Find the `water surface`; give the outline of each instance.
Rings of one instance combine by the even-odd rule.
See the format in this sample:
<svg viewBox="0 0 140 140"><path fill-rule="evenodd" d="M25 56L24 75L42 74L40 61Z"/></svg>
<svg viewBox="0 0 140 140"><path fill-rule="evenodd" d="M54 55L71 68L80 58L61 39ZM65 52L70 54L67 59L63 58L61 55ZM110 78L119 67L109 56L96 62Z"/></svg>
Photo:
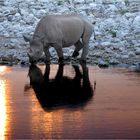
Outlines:
<svg viewBox="0 0 140 140"><path fill-rule="evenodd" d="M106 69L100 69L96 67L89 66L88 69L85 67L74 67L70 65L62 66L52 65L49 67L41 66L28 68L0 66L0 139L42 139L40 138L49 139L66 139L77 138L81 139L83 138L87 139L94 138L140 138L140 74L138 73L131 72L125 69L118 69L114 68ZM83 69L85 74L80 73Z"/></svg>

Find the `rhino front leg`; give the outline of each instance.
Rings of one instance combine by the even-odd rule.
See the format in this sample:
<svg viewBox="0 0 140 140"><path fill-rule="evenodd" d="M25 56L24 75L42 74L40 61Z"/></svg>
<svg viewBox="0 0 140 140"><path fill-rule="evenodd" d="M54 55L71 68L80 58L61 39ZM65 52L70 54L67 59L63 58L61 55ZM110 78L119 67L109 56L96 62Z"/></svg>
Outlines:
<svg viewBox="0 0 140 140"><path fill-rule="evenodd" d="M75 49L73 53L72 57L77 57L79 55L79 51L83 48L83 45L79 39L74 45L75 45Z"/></svg>
<svg viewBox="0 0 140 140"><path fill-rule="evenodd" d="M57 54L59 58L59 63L63 63L64 59L63 55L62 44L55 44L54 47L56 50Z"/></svg>
<svg viewBox="0 0 140 140"><path fill-rule="evenodd" d="M46 64L50 63L50 55L51 57L49 50L49 46L45 46L44 49L45 54L46 58L45 62Z"/></svg>

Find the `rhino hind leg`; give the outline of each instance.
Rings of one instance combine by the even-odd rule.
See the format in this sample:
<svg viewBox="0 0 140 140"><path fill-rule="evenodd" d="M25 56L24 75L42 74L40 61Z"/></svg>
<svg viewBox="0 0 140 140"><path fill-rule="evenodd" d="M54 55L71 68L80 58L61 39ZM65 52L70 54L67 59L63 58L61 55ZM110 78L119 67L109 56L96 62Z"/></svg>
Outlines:
<svg viewBox="0 0 140 140"><path fill-rule="evenodd" d="M74 58L78 56L79 55L79 51L83 48L83 45L79 39L74 45L75 45L75 49L72 55L73 58L74 56Z"/></svg>
<svg viewBox="0 0 140 140"><path fill-rule="evenodd" d="M84 43L84 45L81 57L81 62L86 62L86 57L88 53L88 43Z"/></svg>
<svg viewBox="0 0 140 140"><path fill-rule="evenodd" d="M86 57L88 53L89 41L90 38L92 34L92 30L90 28L86 28L82 38L83 45L83 49L81 57L81 62L86 62Z"/></svg>

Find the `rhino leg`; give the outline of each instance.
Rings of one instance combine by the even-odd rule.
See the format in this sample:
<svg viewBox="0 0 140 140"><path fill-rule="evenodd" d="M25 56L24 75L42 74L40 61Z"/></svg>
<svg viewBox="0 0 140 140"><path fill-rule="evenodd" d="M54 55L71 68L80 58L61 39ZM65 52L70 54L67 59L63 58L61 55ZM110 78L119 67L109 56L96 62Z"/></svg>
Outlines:
<svg viewBox="0 0 140 140"><path fill-rule="evenodd" d="M80 70L78 65L73 65L73 67L75 71L75 75L74 79L77 80L81 80L82 76L82 74Z"/></svg>
<svg viewBox="0 0 140 140"><path fill-rule="evenodd" d="M59 62L62 63L64 59L63 55L62 44L62 43L58 44L54 44L54 48L56 49L57 54L59 58Z"/></svg>
<svg viewBox="0 0 140 140"><path fill-rule="evenodd" d="M84 43L83 48L82 54L81 57L81 62L86 62L86 57L88 53L88 43Z"/></svg>
<svg viewBox="0 0 140 140"><path fill-rule="evenodd" d="M79 51L83 48L83 45L80 40L77 40L79 41L74 44L75 45L75 49L73 53L72 57L77 57L79 55Z"/></svg>
<svg viewBox="0 0 140 140"><path fill-rule="evenodd" d="M82 38L83 44L83 49L81 57L81 62L86 62L86 57L88 53L88 49L89 45L88 47L89 43L89 40L92 34L92 32L91 28L88 28L88 26L85 30L85 31Z"/></svg>
<svg viewBox="0 0 140 140"><path fill-rule="evenodd" d="M50 55L51 57L49 50L49 46L45 46L44 49L45 54L46 58L45 63L50 63Z"/></svg>

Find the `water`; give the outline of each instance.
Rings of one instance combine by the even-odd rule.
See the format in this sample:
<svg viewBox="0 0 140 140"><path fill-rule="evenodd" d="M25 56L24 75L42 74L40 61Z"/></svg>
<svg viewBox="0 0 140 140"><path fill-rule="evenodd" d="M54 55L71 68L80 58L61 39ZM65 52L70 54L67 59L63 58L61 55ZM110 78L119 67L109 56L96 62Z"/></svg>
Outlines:
<svg viewBox="0 0 140 140"><path fill-rule="evenodd" d="M53 65L46 67L42 66L26 68L16 67L0 66L0 139L4 140L5 139L53 139L57 138L62 139L72 139L109 138L140 138L140 74L138 73L131 72L125 69L118 69L114 68L106 69L101 69L89 66L87 70L86 66L73 67L69 65L64 66ZM84 72L83 76L79 71L79 69ZM56 73L58 77L55 77ZM76 74L76 78L74 78Z"/></svg>

